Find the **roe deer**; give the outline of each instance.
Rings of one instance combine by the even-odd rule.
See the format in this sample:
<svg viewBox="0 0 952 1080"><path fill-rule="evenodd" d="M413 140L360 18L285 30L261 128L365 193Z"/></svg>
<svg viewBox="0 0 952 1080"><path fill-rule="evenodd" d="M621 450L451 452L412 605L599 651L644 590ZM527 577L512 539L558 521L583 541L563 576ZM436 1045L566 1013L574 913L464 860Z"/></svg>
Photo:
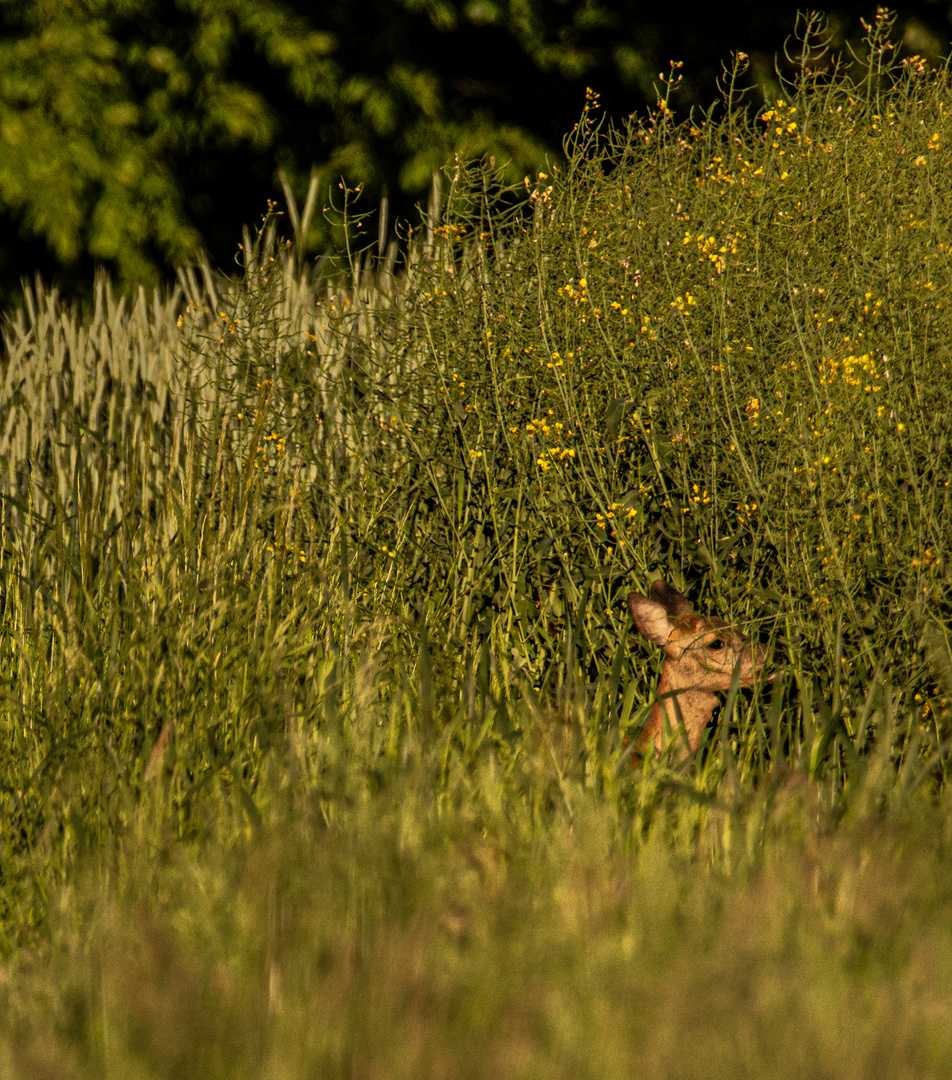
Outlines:
<svg viewBox="0 0 952 1080"><path fill-rule="evenodd" d="M628 606L636 628L642 636L662 647L665 658L654 705L638 739L638 748L644 750L652 740L659 755L668 739L679 732L686 735L691 754L695 752L718 703L717 693L729 690L736 667L738 686L751 686L764 665L766 652L760 645L753 644L736 629L719 618L706 619L694 613L688 600L674 588L660 579L651 584L648 597L633 592L628 595Z"/></svg>

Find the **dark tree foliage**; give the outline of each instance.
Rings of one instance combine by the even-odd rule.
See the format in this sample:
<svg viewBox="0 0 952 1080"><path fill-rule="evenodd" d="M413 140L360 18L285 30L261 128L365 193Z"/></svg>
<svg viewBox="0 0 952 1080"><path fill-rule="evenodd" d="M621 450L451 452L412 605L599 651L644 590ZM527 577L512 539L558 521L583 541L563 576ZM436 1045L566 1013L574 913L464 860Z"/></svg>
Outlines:
<svg viewBox="0 0 952 1080"><path fill-rule="evenodd" d="M580 113L586 85L600 91L607 113L621 116L651 106L669 60L685 61L674 102L682 112L714 101L723 62L739 50L751 56L750 81L762 94L778 87L774 60L794 28L797 5L750 0L692 10L617 0L367 0L361 4L284 0L0 0L0 299L11 299L20 278L40 269L71 289L88 281L93 263L105 265L125 284L158 282L202 246L221 267L230 265L242 224L253 220L277 192L280 170L300 196L316 169L324 207L341 179L362 187L368 209L386 192L397 215L406 216L425 196L432 174L457 153L469 158L492 154L514 181L559 156L562 137ZM946 53L951 30L943 5L919 1L903 6L897 27L907 51L937 57ZM873 17L870 5L839 2L830 19L835 40L861 36L860 17ZM330 226L318 212L308 241L320 250L334 241Z"/></svg>

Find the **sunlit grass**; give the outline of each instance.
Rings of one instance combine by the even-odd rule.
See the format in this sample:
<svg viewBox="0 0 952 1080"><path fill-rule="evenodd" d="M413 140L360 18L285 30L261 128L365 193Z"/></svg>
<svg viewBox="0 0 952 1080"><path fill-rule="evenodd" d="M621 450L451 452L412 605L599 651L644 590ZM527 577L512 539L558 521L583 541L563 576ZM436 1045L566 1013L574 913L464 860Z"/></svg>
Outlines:
<svg viewBox="0 0 952 1080"><path fill-rule="evenodd" d="M734 108L678 126L666 109L619 132L601 122L596 94L566 145L567 163L527 181L528 202L499 187L492 165L457 165L401 264L359 248L364 221L351 212L351 261L330 280L300 265L274 214L243 245L244 273L234 281L190 269L174 295L121 301L101 279L91 311L70 310L39 284L7 324L0 376L0 807L0 1043L9 1075L379 1076L942 1076L952 1061L948 768L950 697L950 312L952 103L947 76L911 59L862 83L812 67L788 96L756 114ZM659 661L630 636L624 595L660 575L682 588L699 611L734 619L775 649L775 682L729 698L696 761L676 766L626 755L650 702Z"/></svg>

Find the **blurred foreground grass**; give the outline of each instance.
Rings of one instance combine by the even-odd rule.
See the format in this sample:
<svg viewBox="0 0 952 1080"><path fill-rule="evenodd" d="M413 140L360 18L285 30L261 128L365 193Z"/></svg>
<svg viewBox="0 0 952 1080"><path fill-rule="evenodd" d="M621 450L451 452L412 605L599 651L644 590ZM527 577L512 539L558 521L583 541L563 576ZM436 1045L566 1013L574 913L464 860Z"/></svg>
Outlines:
<svg viewBox="0 0 952 1080"><path fill-rule="evenodd" d="M865 82L809 66L787 97L754 118L728 102L722 119L676 126L664 110L621 133L600 126L595 96L567 145L569 166L529 182L528 211L497 185L493 168L458 165L400 266L362 250L330 285L317 279L268 223L246 242L239 281L186 271L176 295L122 301L100 280L93 311L67 310L39 284L7 325L0 377L0 807L0 1061L7 1076L946 1076L952 1064L952 891L949 872L950 524L952 105L948 76L914 59L892 67L884 21L872 31ZM660 575L683 587L698 608L736 620L774 644L785 673L766 690L729 698L696 763L632 769L623 755L648 706L658 660L629 642L623 595ZM347 207L355 244L369 224Z"/></svg>
<svg viewBox="0 0 952 1080"><path fill-rule="evenodd" d="M55 891L44 943L24 948L4 968L2 1031L8 1076L47 1076L583 1076L943 1076L952 1055L949 798L900 822L849 821L832 828L822 794L808 781L792 778L724 809L664 793L665 819L640 836L607 800L562 777L563 804L540 820L522 798L506 803L497 768L454 771L437 796L439 769L431 757L375 779L384 789L337 813L328 792L303 794L310 772L292 767L263 797L275 820L243 843L219 816L219 832L198 845L155 834L115 840L113 860L89 860ZM556 772L541 752L524 769Z"/></svg>

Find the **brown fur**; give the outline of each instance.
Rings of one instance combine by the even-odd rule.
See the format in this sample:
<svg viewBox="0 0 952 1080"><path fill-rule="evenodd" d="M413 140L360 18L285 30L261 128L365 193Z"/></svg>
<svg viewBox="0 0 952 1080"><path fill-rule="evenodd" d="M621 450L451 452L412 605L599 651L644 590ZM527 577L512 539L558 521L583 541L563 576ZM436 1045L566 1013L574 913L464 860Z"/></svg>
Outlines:
<svg viewBox="0 0 952 1080"><path fill-rule="evenodd" d="M735 628L717 618L706 619L694 613L685 597L665 582L658 580L651 585L648 598L635 592L628 594L628 605L637 630L646 639L662 647L665 657L662 673L651 712L639 738L639 747L644 748L652 742L658 755L673 736L687 742L685 749L695 752L718 703L717 693L729 690L734 672L738 667L738 685L751 686L764 665L764 648L752 643Z"/></svg>

